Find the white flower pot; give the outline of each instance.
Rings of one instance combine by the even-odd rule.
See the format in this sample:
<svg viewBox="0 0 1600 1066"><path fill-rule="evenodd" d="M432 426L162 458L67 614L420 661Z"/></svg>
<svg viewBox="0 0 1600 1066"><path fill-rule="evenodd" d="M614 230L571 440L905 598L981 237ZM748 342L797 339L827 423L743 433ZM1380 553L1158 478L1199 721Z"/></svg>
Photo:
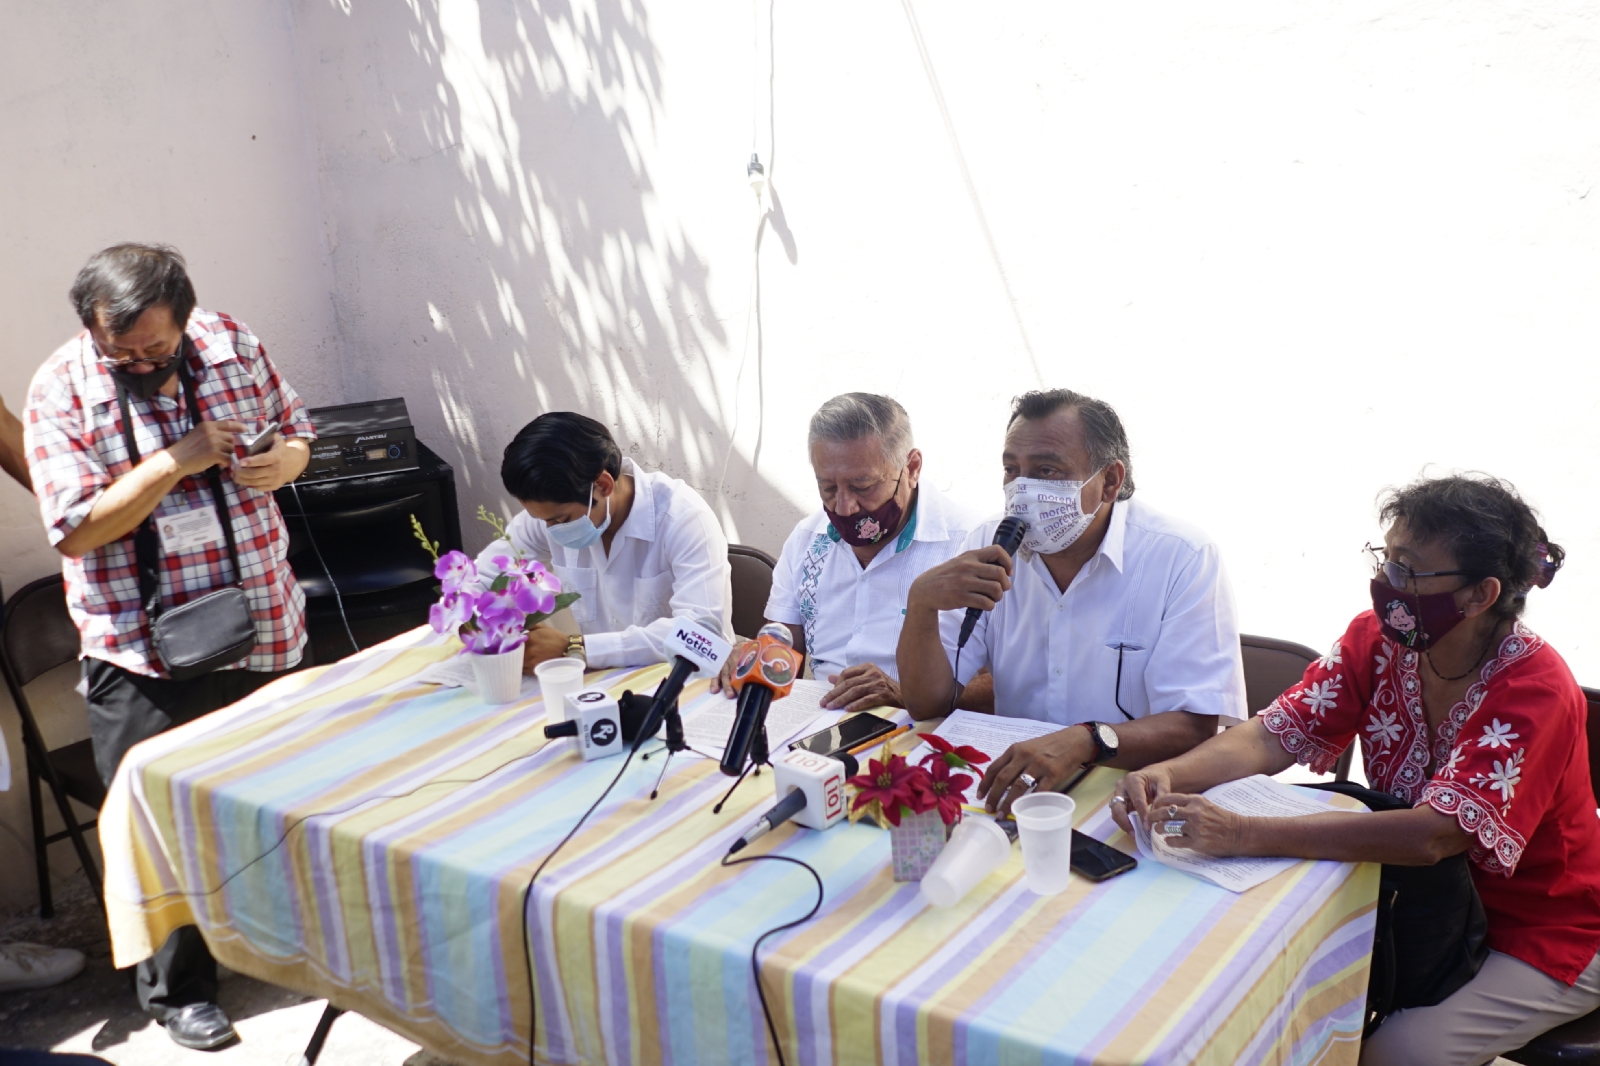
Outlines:
<svg viewBox="0 0 1600 1066"><path fill-rule="evenodd" d="M484 703L497 704L513 701L520 695L522 675L523 650L520 646L514 650L499 654L469 654L473 664L476 694Z"/></svg>

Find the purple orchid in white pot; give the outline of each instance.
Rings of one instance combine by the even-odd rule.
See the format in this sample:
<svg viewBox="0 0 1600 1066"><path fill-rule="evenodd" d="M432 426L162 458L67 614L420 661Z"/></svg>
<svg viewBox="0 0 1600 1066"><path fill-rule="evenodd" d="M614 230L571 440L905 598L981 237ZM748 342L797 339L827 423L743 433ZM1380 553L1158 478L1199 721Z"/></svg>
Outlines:
<svg viewBox="0 0 1600 1066"><path fill-rule="evenodd" d="M441 583L441 599L430 608L429 621L434 631L458 633L472 658L479 696L489 703L503 703L515 699L520 691L522 651L529 629L580 598L577 592L562 593L559 579L537 561L499 555L489 561L499 574L482 590L475 562L461 551L451 551L439 557L433 574Z"/></svg>

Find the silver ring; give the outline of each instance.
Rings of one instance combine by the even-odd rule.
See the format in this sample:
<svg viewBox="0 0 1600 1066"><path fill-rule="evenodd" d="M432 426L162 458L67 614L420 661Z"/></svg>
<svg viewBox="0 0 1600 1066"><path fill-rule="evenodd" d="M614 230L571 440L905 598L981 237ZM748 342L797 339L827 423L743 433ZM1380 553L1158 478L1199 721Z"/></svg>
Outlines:
<svg viewBox="0 0 1600 1066"><path fill-rule="evenodd" d="M1164 837L1181 837L1185 834L1186 821L1182 820L1169 820L1162 823L1161 828L1161 832Z"/></svg>
<svg viewBox="0 0 1600 1066"><path fill-rule="evenodd" d="M1168 807L1167 811L1169 819L1176 819L1179 813L1178 808L1174 805Z"/></svg>
<svg viewBox="0 0 1600 1066"><path fill-rule="evenodd" d="M1018 776L1017 780L1023 783L1028 791L1032 793L1038 786L1038 780L1030 774L1024 772Z"/></svg>
<svg viewBox="0 0 1600 1066"><path fill-rule="evenodd" d="M1127 800L1125 796L1119 794L1113 797L1111 801L1113 803L1121 803L1126 804Z"/></svg>

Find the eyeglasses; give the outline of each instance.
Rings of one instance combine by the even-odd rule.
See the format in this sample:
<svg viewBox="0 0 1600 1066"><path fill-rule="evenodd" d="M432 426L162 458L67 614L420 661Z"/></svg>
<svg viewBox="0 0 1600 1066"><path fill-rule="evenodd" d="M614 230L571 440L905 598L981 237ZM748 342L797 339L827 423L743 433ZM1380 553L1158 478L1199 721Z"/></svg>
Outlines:
<svg viewBox="0 0 1600 1066"><path fill-rule="evenodd" d="M1391 587L1402 590L1406 589L1411 581L1421 578L1440 576L1471 576L1473 572L1461 569L1444 571L1418 572L1407 564L1389 560L1385 557L1384 550L1375 548L1368 542L1363 549L1372 557L1375 577L1381 576Z"/></svg>
<svg viewBox="0 0 1600 1066"><path fill-rule="evenodd" d="M141 363L150 365L155 371L164 369L179 357L182 349L181 337L178 346L173 352L167 355L154 357L141 354L131 349L116 349L109 353L102 349L97 341L93 344L99 361L108 368L119 369Z"/></svg>

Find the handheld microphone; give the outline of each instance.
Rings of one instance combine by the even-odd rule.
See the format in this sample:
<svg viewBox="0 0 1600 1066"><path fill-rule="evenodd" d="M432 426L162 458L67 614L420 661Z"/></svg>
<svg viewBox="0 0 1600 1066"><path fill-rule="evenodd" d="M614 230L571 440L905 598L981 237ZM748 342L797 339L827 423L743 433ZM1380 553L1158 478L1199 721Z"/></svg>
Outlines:
<svg viewBox="0 0 1600 1066"><path fill-rule="evenodd" d="M997 527L992 544L1002 547L1013 559L1020 547L1027 528L1027 523L1015 515L1008 515L1002 519ZM981 608L969 607L959 633L957 648L963 648L968 641L982 613Z"/></svg>
<svg viewBox="0 0 1600 1066"><path fill-rule="evenodd" d="M787 626L781 623L768 623L762 627L756 640L741 645L731 683L738 696L736 715L720 766L726 776L741 777L758 733L764 731L766 714L773 700L788 695L799 669L799 658L792 648L792 636ZM765 761L765 746L763 742L759 761Z"/></svg>
<svg viewBox="0 0 1600 1066"><path fill-rule="evenodd" d="M566 696L567 720L543 727L546 739L573 737L579 739L579 752L585 761L621 753L623 744L634 744L638 739L651 705L650 697L625 691L620 700L612 699L605 689L584 689Z"/></svg>
<svg viewBox="0 0 1600 1066"><path fill-rule="evenodd" d="M728 854L734 854L778 826L791 819L804 826L820 830L829 828L845 816L845 780L858 772L857 759L845 753L830 757L801 749L791 751L773 767L778 803L731 847Z"/></svg>
<svg viewBox="0 0 1600 1066"><path fill-rule="evenodd" d="M634 750L657 731L670 708L675 705L688 678L696 672L716 674L731 651L731 645L716 632L684 619L674 619L672 631L664 642L664 649L673 665L671 671L656 690L649 712L634 743Z"/></svg>

